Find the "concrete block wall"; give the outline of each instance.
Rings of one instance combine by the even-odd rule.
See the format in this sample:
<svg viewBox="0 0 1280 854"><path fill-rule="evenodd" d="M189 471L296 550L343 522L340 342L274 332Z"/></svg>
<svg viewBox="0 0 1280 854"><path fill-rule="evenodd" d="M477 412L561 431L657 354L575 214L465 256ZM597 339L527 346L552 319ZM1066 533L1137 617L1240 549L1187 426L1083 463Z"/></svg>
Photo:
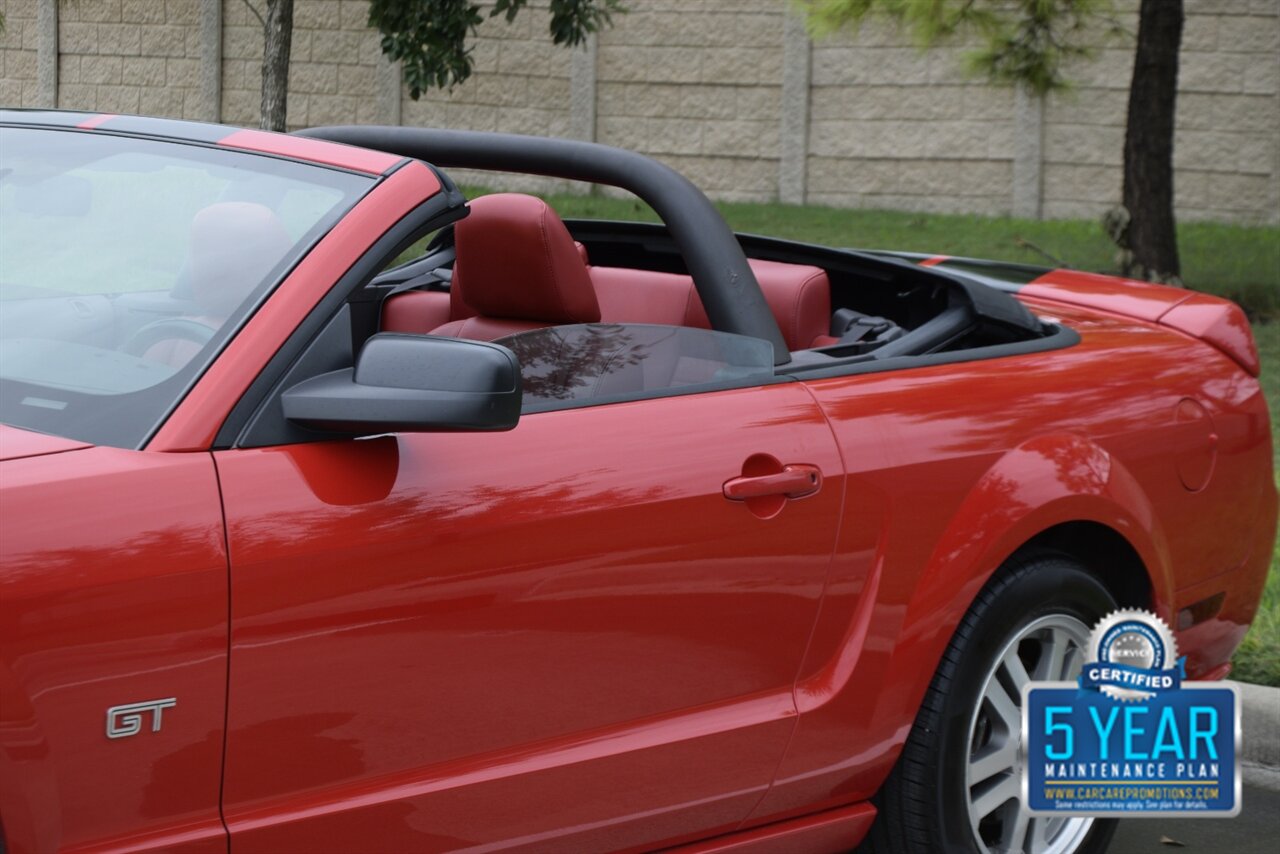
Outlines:
<svg viewBox="0 0 1280 854"><path fill-rule="evenodd" d="M197 4L188 0L98 0L94 2L66 2L58 5L58 107L69 109L161 115L193 119L203 118L199 70L201 51Z"/></svg>
<svg viewBox="0 0 1280 854"><path fill-rule="evenodd" d="M38 78L38 42L39 38L37 0L0 0L0 10L5 18L5 30L0 35L0 103L7 106L28 107L48 106L41 103L41 93Z"/></svg>
<svg viewBox="0 0 1280 854"><path fill-rule="evenodd" d="M1175 189L1178 214L1182 220L1215 220L1274 223L1280 220L1280 2L1276 0L1186 0L1186 18L1181 52L1175 140ZM1072 91L1049 96L1045 112L1043 181L1046 218L1090 217L1120 199L1126 107L1132 64L1132 50L1123 44L1101 51L1093 60L1076 63L1068 72L1075 85ZM1136 32L1137 19L1130 4L1122 23Z"/></svg>
<svg viewBox="0 0 1280 854"><path fill-rule="evenodd" d="M552 44L548 30L549 14L547 0L534 0L509 24L504 17L488 18L479 26L473 52L473 75L463 84L451 90L428 90L416 102L410 98L406 87L400 89L401 122L410 125L553 136L571 136L571 72L574 59L570 50ZM562 182L524 176L498 176L463 170L451 170L451 175L461 183L479 183L504 189L538 192L570 189Z"/></svg>
<svg viewBox="0 0 1280 854"><path fill-rule="evenodd" d="M906 36L884 22L871 21L856 34L827 37L813 46L807 200L821 204L920 211L1002 214L1010 211L1016 126L1014 90L988 86L963 74L959 49L940 48L923 55Z"/></svg>
<svg viewBox="0 0 1280 854"><path fill-rule="evenodd" d="M378 69L382 61L377 32L367 26L368 0L296 0L291 50L288 122L289 130L319 124L379 123ZM260 117L263 39L262 26L243 0L222 0L221 121L233 124L256 125ZM265 15L265 2L251 0L261 14Z"/></svg>
<svg viewBox="0 0 1280 854"><path fill-rule="evenodd" d="M642 151L665 160L708 192L727 200L766 200L777 196L780 155L780 125L785 7L782 3L753 0L733 3L678 0L652 0L629 4L630 13L616 18L614 27L599 34L596 141Z"/></svg>
<svg viewBox="0 0 1280 854"><path fill-rule="evenodd" d="M1132 41L1117 40L1068 70L1075 88L1042 100L963 75L963 44L920 53L908 38L883 22L812 42L784 0L631 0L613 26L574 51L550 44L546 0L534 0L515 21L485 20L474 42L475 74L463 86L410 99L367 24L368 0L296 0L289 108L289 127L337 123L397 123L568 136L634 148L671 163L715 197L924 211L1093 218L1118 201ZM0 40L0 103L135 112L255 125L260 103L261 27L243 0L0 0L8 25ZM1180 218L1280 223L1280 0L1187 0L1175 152L1176 198ZM562 189L561 183L460 173L458 179L517 189ZM1136 0L1118 0L1125 23L1136 32Z"/></svg>

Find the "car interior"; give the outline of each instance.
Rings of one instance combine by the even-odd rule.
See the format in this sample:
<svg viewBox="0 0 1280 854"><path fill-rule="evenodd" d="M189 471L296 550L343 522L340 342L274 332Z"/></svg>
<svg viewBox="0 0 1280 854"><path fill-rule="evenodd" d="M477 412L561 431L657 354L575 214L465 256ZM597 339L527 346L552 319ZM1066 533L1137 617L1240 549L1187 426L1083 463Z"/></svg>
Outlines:
<svg viewBox="0 0 1280 854"><path fill-rule="evenodd" d="M897 258L744 235L736 235L789 353L776 360L776 347L752 337L716 331L676 242L665 225L591 220L565 222L542 198L516 193L497 193L472 199L459 219L435 231L419 255L380 271L348 297L342 318L335 318L288 373L289 383L305 378L306 371L347 367L375 333L442 336L503 344L519 357L524 383L524 412L783 381L793 376L818 377L906 368L1068 346L1079 339L1072 330L1039 320L1008 292ZM21 299L11 302L2 320L17 336L38 342L73 335L86 346L125 354L138 366L126 391L148 394L210 346L233 298L226 283L261 279L240 269L256 257L278 258L286 239L270 211L246 203L222 202L204 211L194 224L184 274L171 290ZM241 254L201 253L203 232L233 227ZM286 427L274 412L275 428L262 432L261 443L321 438Z"/></svg>
<svg viewBox="0 0 1280 854"><path fill-rule="evenodd" d="M660 225L587 221L565 223L544 200L524 194L500 193L472 199L469 215L437 234L420 257L392 268L375 277L370 290L383 295L379 331L440 335L498 342L517 333L569 324L651 324L707 330L713 327L674 241ZM763 294L793 358L781 371L792 372L886 363L889 359L949 354L1051 338L1061 330L1036 318L1011 295L903 261L776 240L738 236Z"/></svg>

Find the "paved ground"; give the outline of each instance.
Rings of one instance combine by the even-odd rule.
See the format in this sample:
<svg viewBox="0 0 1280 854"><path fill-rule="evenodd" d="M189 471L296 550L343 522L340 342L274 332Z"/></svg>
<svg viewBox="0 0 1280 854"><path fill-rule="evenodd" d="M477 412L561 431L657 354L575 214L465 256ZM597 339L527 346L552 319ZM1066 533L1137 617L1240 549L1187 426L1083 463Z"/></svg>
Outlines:
<svg viewBox="0 0 1280 854"><path fill-rule="evenodd" d="M1136 819L1122 822L1110 849L1110 854L1176 854L1180 852L1225 852L1229 854L1272 854L1280 849L1280 689L1237 683L1241 692L1245 757L1242 813L1235 819ZM1161 841L1164 837L1182 845Z"/></svg>
<svg viewBox="0 0 1280 854"><path fill-rule="evenodd" d="M1241 814L1233 819L1184 819L1156 818L1122 821L1109 852L1115 854L1175 854L1179 852L1226 852L1230 854L1272 854L1280 849L1280 785L1275 785L1280 772L1272 771L1270 780L1256 772L1245 775ZM1161 842L1163 836L1181 843L1183 847Z"/></svg>

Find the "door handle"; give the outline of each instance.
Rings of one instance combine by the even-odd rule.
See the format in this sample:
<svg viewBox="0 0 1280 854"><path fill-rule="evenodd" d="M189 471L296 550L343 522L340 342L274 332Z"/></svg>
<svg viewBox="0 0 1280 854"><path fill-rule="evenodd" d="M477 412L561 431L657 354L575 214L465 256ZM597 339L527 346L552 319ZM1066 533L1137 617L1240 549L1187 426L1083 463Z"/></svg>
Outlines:
<svg viewBox="0 0 1280 854"><path fill-rule="evenodd" d="M723 493L726 498L737 501L769 496L784 496L788 498L798 498L813 494L820 489L822 481L821 471L816 466L804 464L786 465L781 472L766 475L737 477L724 482Z"/></svg>

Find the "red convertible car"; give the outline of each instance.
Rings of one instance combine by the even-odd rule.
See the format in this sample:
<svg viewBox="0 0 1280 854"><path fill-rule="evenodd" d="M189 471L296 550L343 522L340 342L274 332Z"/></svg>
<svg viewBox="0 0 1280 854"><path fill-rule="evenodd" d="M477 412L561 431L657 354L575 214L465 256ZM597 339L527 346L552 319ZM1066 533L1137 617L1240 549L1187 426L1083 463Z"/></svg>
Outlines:
<svg viewBox="0 0 1280 854"><path fill-rule="evenodd" d="M1235 304L1185 290L1074 272L814 246L732 233L703 195L671 169L636 154L577 141L405 128L322 128L292 136L149 118L13 110L0 113L0 814L5 851L343 852L476 851L839 851L1086 851L1106 848L1112 821L1029 817L1019 805L1019 686L1076 673L1091 625L1117 606L1151 607L1174 627L1192 679L1220 679L1255 612L1276 529L1270 431L1250 328ZM465 200L448 168L516 171L623 187L650 203L664 223L564 222L541 199L508 193Z"/></svg>

